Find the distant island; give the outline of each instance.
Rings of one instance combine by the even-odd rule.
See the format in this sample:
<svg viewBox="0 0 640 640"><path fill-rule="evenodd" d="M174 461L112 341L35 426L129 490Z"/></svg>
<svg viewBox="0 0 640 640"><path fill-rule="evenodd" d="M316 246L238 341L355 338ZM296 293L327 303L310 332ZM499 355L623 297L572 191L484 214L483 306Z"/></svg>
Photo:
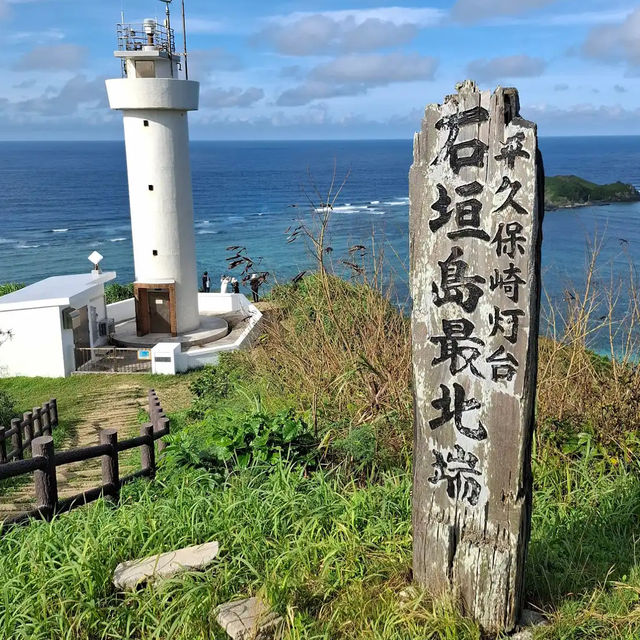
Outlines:
<svg viewBox="0 0 640 640"><path fill-rule="evenodd" d="M551 210L565 208L570 208L591 205L598 205L622 202L640 201L640 193L633 185L617 182L611 184L601 185L591 182L573 175L561 176L545 177L545 210Z"/></svg>

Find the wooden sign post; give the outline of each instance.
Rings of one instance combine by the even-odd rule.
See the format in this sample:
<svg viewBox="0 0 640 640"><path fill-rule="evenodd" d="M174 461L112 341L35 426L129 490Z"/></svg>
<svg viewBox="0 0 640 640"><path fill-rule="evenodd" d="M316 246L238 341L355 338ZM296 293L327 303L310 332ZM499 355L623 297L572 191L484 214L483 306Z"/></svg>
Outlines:
<svg viewBox="0 0 640 640"><path fill-rule="evenodd" d="M473 617L487 632L509 631L516 625L522 605L524 564L530 527L532 481L530 463L536 380L540 285L540 253L544 180L535 124L521 119L516 89L497 89L495 93L479 92L474 82L467 81L441 105L428 105L420 132L414 138L414 161L410 173L410 228L413 364L415 408L414 489L413 493L414 577L436 595L454 594L466 615Z"/></svg>

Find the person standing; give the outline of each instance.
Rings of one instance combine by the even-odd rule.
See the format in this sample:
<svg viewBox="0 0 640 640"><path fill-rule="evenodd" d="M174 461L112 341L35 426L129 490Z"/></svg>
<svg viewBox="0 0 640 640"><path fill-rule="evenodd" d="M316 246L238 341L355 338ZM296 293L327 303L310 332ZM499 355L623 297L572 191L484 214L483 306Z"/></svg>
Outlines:
<svg viewBox="0 0 640 640"><path fill-rule="evenodd" d="M261 283L260 278L256 273L253 273L250 278L250 286L252 293L253 302L255 303L259 301L258 291Z"/></svg>
<svg viewBox="0 0 640 640"><path fill-rule="evenodd" d="M210 292L210 281L207 270L205 271L202 276L202 290L205 294Z"/></svg>
<svg viewBox="0 0 640 640"><path fill-rule="evenodd" d="M238 279L234 277L231 279L232 291L235 294L239 294L240 292Z"/></svg>

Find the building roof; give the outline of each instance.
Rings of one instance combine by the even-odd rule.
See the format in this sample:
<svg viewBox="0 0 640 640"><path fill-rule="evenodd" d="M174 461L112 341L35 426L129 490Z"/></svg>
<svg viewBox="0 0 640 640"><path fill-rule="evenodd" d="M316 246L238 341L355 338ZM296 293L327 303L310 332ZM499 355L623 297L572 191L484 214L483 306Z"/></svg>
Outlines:
<svg viewBox="0 0 640 640"><path fill-rule="evenodd" d="M48 307L55 306L73 306L73 298L88 291L97 286L116 279L116 272L105 272L95 276L88 273L49 277L9 294L0 297L0 311Z"/></svg>

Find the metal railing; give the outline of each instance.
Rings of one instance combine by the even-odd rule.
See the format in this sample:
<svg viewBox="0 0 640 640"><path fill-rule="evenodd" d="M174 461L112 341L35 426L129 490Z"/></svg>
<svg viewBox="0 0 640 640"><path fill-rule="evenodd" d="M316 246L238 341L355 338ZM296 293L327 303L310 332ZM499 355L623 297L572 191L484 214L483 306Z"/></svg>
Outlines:
<svg viewBox="0 0 640 640"><path fill-rule="evenodd" d="M76 366L76 371L83 373L138 373L151 372L152 367L149 350L117 347L75 348ZM141 352L146 352L145 357L141 358Z"/></svg>
<svg viewBox="0 0 640 640"><path fill-rule="evenodd" d="M156 23L153 33L148 34L143 24L119 23L117 26L117 35L118 49L122 51L132 51L143 50L144 47L150 45L155 47L159 50L172 54L175 50L175 37L173 29L168 29L160 23Z"/></svg>

